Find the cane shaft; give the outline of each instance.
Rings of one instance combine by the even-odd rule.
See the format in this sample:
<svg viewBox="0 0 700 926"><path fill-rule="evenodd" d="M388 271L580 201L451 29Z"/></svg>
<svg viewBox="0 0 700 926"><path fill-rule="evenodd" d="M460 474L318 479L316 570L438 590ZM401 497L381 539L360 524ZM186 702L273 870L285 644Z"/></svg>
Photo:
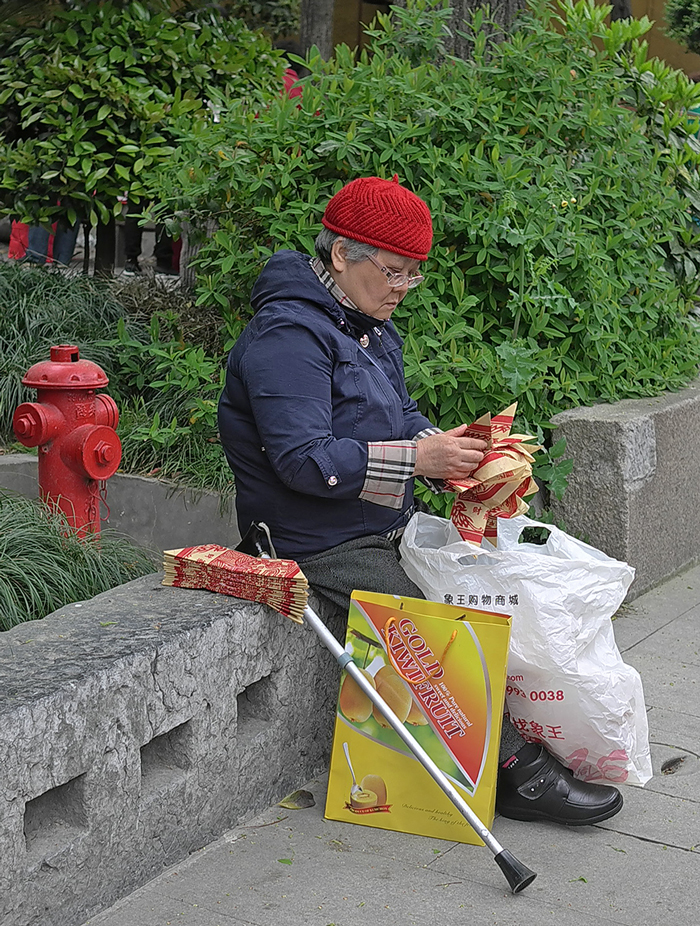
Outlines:
<svg viewBox="0 0 700 926"><path fill-rule="evenodd" d="M354 662L350 659L341 645L311 608L307 605L304 611L304 618L311 626L324 644L362 690L377 707L392 728L459 811L492 852L496 856L503 851L502 847L427 753L406 728L382 697L369 682Z"/></svg>

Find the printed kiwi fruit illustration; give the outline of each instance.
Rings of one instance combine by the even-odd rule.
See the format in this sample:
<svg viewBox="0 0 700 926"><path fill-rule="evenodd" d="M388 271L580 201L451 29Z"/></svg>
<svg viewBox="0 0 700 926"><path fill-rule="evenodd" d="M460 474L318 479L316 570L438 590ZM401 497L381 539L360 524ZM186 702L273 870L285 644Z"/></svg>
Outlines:
<svg viewBox="0 0 700 926"><path fill-rule="evenodd" d="M361 782L361 786L362 790L375 794L377 799L377 805L381 806L387 804L387 789L386 784L382 778L377 775L369 774L364 776Z"/></svg>
<svg viewBox="0 0 700 926"><path fill-rule="evenodd" d="M360 809L375 807L378 805L378 796L374 791L363 789L350 795L350 803L353 808Z"/></svg>
<svg viewBox="0 0 700 926"><path fill-rule="evenodd" d="M418 726L423 726L428 724L428 720L422 712L415 701L416 700L412 700L411 708L405 723Z"/></svg>
<svg viewBox="0 0 700 926"><path fill-rule="evenodd" d="M412 705L412 696L400 678L391 667L385 666L375 675L375 683L377 691L387 704L394 712L402 723L406 721ZM381 727L388 728L389 723L375 706L373 710L374 718ZM391 674L384 672L387 668L391 670Z"/></svg>
<svg viewBox="0 0 700 926"><path fill-rule="evenodd" d="M369 698L360 688L350 675L346 675L341 686L339 698L340 709L345 717L352 722L361 723L369 719L372 713L373 705ZM362 673L372 686L376 688L375 680L366 670L360 669Z"/></svg>

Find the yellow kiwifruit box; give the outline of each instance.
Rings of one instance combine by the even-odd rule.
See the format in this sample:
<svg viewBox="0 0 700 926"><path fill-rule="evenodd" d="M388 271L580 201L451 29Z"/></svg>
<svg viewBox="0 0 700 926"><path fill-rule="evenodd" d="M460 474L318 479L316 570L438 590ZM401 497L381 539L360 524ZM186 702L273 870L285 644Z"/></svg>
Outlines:
<svg viewBox="0 0 700 926"><path fill-rule="evenodd" d="M511 618L504 615L422 600L355 591L352 597L345 648L371 684L488 828L493 820ZM353 679L343 671L338 700L325 817L330 819L472 844L484 845L468 823Z"/></svg>

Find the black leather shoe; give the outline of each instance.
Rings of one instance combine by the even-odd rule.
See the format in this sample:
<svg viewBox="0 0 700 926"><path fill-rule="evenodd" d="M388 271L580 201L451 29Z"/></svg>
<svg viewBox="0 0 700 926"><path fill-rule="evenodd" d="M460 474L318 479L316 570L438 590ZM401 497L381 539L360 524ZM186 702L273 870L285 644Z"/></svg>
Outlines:
<svg viewBox="0 0 700 926"><path fill-rule="evenodd" d="M623 804L622 794L615 788L576 780L571 772L540 746L538 755L529 762L519 762L511 769L500 768L496 800L496 809L501 815L512 819L528 821L544 820L571 826L581 826L603 821L618 813Z"/></svg>

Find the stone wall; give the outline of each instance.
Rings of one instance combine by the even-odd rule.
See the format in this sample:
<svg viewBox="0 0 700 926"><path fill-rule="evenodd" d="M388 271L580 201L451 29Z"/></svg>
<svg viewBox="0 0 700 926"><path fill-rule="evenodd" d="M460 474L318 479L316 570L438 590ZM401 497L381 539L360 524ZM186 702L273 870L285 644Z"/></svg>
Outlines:
<svg viewBox="0 0 700 926"><path fill-rule="evenodd" d="M24 624L0 635L0 922L5 926L75 926L307 780L327 763L338 678L337 664L308 627L299 627L267 608L206 592L162 587L160 574L143 578L82 603L70 604L41 621ZM339 616L325 613L330 629L340 636Z"/></svg>
<svg viewBox="0 0 700 926"><path fill-rule="evenodd" d="M552 420L556 427L554 438L566 437L567 454L575 463L563 501L553 501L555 516L565 522L567 528L610 555L633 565L638 573L627 597L632 598L700 560L700 531L697 524L700 511L700 380L684 390L654 398L581 408L561 413Z"/></svg>
<svg viewBox="0 0 700 926"><path fill-rule="evenodd" d="M232 501L222 510L219 496L213 493L184 490L158 479L122 474L117 474L107 481L107 507L103 506L102 513L106 518L102 525L125 534L144 547L158 551L205 543L217 543L233 548L240 540ZM0 456L0 486L30 497L38 496L37 457L31 454L9 454Z"/></svg>

